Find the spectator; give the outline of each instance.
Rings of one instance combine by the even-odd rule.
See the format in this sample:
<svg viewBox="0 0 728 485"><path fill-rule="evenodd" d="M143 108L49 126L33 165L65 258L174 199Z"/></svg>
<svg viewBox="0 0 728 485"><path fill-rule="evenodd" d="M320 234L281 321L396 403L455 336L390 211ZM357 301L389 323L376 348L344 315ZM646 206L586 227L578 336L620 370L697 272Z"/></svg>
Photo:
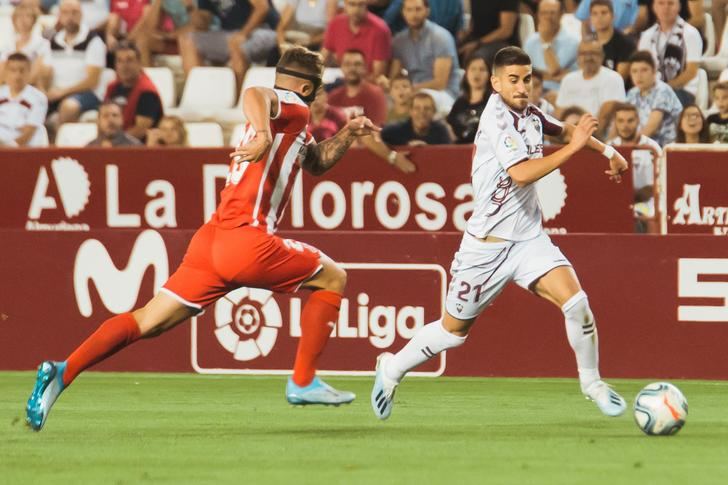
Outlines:
<svg viewBox="0 0 728 485"><path fill-rule="evenodd" d="M346 125L348 119L344 111L337 107L328 105L328 95L324 89L320 89L309 108L310 114L309 129L315 140L320 141L330 138Z"/></svg>
<svg viewBox="0 0 728 485"><path fill-rule="evenodd" d="M556 0L541 0L538 5L537 26L538 31L534 33L526 40L524 49L531 58L533 69L541 70L544 80L543 86L546 93L554 99L559 88L560 81L566 73L572 70L575 66L579 41L571 34L560 28L560 22L562 14L561 4ZM554 91L549 95L548 91Z"/></svg>
<svg viewBox="0 0 728 485"><path fill-rule="evenodd" d="M386 98L382 89L366 80L366 67L364 54L357 50L349 50L343 55L341 67L344 80L344 85L334 89L329 94L329 104L343 108L349 108L349 116L364 114L377 126L381 126L386 119L387 111Z"/></svg>
<svg viewBox="0 0 728 485"><path fill-rule="evenodd" d="M578 106L570 106L562 110L561 117L562 122L576 126L583 115L588 113L584 109ZM571 142L571 135L564 129L561 135L553 139L553 144L565 145Z"/></svg>
<svg viewBox="0 0 728 485"><path fill-rule="evenodd" d="M162 146L171 147L184 147L188 146L187 133L183 120L176 116L164 116L160 121L158 127L150 129L147 133L147 139L146 144L150 147L158 147Z"/></svg>
<svg viewBox="0 0 728 485"><path fill-rule="evenodd" d="M106 147L133 146L138 146L142 143L133 136L127 134L123 129L123 118L121 106L111 101L105 101L99 108L99 114L97 122L98 136L95 140L91 141L87 146Z"/></svg>
<svg viewBox="0 0 728 485"><path fill-rule="evenodd" d="M693 104L685 107L680 114L677 125L677 130L676 143L689 143L693 144L704 143L710 143L710 137L708 124L705 119L699 107Z"/></svg>
<svg viewBox="0 0 728 485"><path fill-rule="evenodd" d="M391 34L385 22L375 15L367 11L367 0L344 0L344 13L337 16L330 22L325 33L322 51L324 61L328 64L333 56L340 65L342 65L344 54L351 50L357 50L363 53L370 79L375 80L381 75L386 74L386 69L391 57Z"/></svg>
<svg viewBox="0 0 728 485"><path fill-rule="evenodd" d="M655 140L661 147L674 141L676 136L676 121L682 109L680 101L674 91L665 83L657 78L655 62L650 52L644 51L637 51L630 59L630 74L634 87L627 93L627 102L633 105L637 108L641 129L641 133Z"/></svg>
<svg viewBox="0 0 728 485"><path fill-rule="evenodd" d="M106 23L105 34L105 39L108 51L114 51L118 42L123 39L136 40L140 28L143 24L141 21L143 13L147 8L148 0L110 0L110 13Z"/></svg>
<svg viewBox="0 0 728 485"><path fill-rule="evenodd" d="M143 66L152 66L152 54L164 52L169 42L177 43L179 37L187 34L194 29L189 12L195 9L195 0L152 0L145 9L136 32L130 38L137 46L140 52L141 61Z"/></svg>
<svg viewBox="0 0 728 485"><path fill-rule="evenodd" d="M604 55L600 43L595 40L586 40L579 43L578 59L580 70L568 73L562 80L556 102L557 108L569 106L579 106L597 118L601 129L606 129L615 103L625 101L625 92L623 79L618 73L602 66Z"/></svg>
<svg viewBox="0 0 728 485"><path fill-rule="evenodd" d="M157 125L163 114L162 102L155 86L143 71L139 52L133 44L123 40L117 47L115 54L115 67L117 79L108 86L105 100L114 102L123 108L123 128L130 135L140 140L145 140L147 130Z"/></svg>
<svg viewBox="0 0 728 485"><path fill-rule="evenodd" d="M656 23L641 34L638 49L650 52L655 59L659 74L661 80L669 84L675 91L683 105L694 103L698 84L698 65L702 52L703 43L699 31L679 16L679 5L678 0L653 0L653 6L657 19Z"/></svg>
<svg viewBox="0 0 728 485"><path fill-rule="evenodd" d="M382 140L389 145L425 145L450 144L452 141L448 127L442 122L434 119L436 111L434 99L427 92L417 92L413 98L410 119L383 127L381 134Z"/></svg>
<svg viewBox="0 0 728 485"><path fill-rule="evenodd" d="M337 13L337 0L286 0L282 10L280 21L277 27L277 40L279 47L289 43L304 46L318 50L323 42L324 33L328 24Z"/></svg>
<svg viewBox="0 0 728 485"><path fill-rule="evenodd" d="M537 70L532 71L532 87L529 99L530 103L536 106L544 113L555 116L555 108L550 102L543 97L543 74Z"/></svg>
<svg viewBox="0 0 728 485"><path fill-rule="evenodd" d="M454 40L448 31L427 19L429 13L428 0L404 0L402 4L402 12L408 28L395 36L392 41L392 53L391 78L403 68L407 71L416 91L426 90L435 100L438 111L448 113L458 93L458 76L459 64Z"/></svg>
<svg viewBox="0 0 728 485"><path fill-rule="evenodd" d="M195 13L196 23L200 31L179 36L179 47L185 73L207 61L214 63L229 63L236 75L238 86L241 86L246 72L251 63L266 63L269 55L277 46L275 29L279 19L278 13L268 0L198 0L198 9ZM221 30L209 31L213 16L219 18Z"/></svg>
<svg viewBox="0 0 728 485"><path fill-rule="evenodd" d="M638 3L634 0L600 0L596 2L593 0L581 0L575 12L575 17L583 22L584 27L583 32L587 34L592 31L597 31L593 18L594 14L592 9L593 5L598 4L604 7L607 4L611 15L609 22L613 29L621 32L632 27L637 19L639 8Z"/></svg>
<svg viewBox="0 0 728 485"><path fill-rule="evenodd" d="M34 29L38 16L38 10L29 4L21 3L14 8L12 15L13 30L8 32L7 43L0 46L0 85L4 79L4 65L8 57L15 52L23 53L31 62L30 84L37 85L41 77L47 74L48 65L50 60L50 44L48 40L42 37L41 33Z"/></svg>
<svg viewBox="0 0 728 485"><path fill-rule="evenodd" d="M448 122L453 130L457 143L464 144L473 144L482 113L489 99L491 90L490 79L490 72L484 58L475 56L468 59L465 65L465 72L461 84L461 95L455 102L447 118Z"/></svg>
<svg viewBox="0 0 728 485"><path fill-rule="evenodd" d="M59 14L59 24L62 30L55 34L51 41L51 55L50 59L51 73L50 88L47 92L51 112L58 108L57 124L77 121L83 112L97 109L101 101L94 90L99 89L101 74L106 64L106 48L100 36L90 31L87 25L82 22L82 11L78 0L63 0L60 5Z"/></svg>
<svg viewBox="0 0 728 485"><path fill-rule="evenodd" d="M0 146L25 146L38 147L47 145L47 137L43 126L47 110L47 99L41 91L29 84L31 73L31 60L23 53L14 53L7 58L5 72L6 84L0 86Z"/></svg>
<svg viewBox="0 0 728 485"><path fill-rule="evenodd" d="M710 141L716 143L728 143L728 82L723 81L716 84L713 89L713 97L715 105L719 112L712 114L708 117L706 122L708 126L710 137Z"/></svg>
<svg viewBox="0 0 728 485"><path fill-rule="evenodd" d="M414 92L413 86L411 81L407 75L406 71L402 71L396 75L391 79L389 94L392 101L391 106L387 114L386 123L390 123L404 120L408 118L411 105L412 96Z"/></svg>
<svg viewBox="0 0 728 485"><path fill-rule="evenodd" d="M476 55L485 58L488 64L492 63L495 53L502 48L511 45L520 46L518 27L519 13L519 0L503 0L495 1L481 0L471 2L471 21L467 32L464 36L464 41L459 51L464 59L472 55Z"/></svg>
<svg viewBox="0 0 728 485"><path fill-rule="evenodd" d="M699 30L703 31L705 21L704 12L705 8L703 3L707 0L679 0L679 15ZM638 33L644 30L649 26L654 24L656 20L656 15L654 9L653 0L638 0L639 10L638 19L632 32Z"/></svg>
<svg viewBox="0 0 728 485"><path fill-rule="evenodd" d="M615 120L614 125L617 136L607 143L613 146L645 146L652 149L633 149L631 153L634 194L634 209L637 220L637 232L647 232L646 219L654 217L654 159L662 154L660 146L652 139L640 133L639 128L639 119L637 109L632 105L620 102L615 109Z"/></svg>
<svg viewBox="0 0 728 485"><path fill-rule="evenodd" d="M109 0L79 0L84 21L91 31L96 33L103 32L106 23L110 13ZM52 12L55 6L64 3L58 0L39 0L40 8L45 12Z"/></svg>
<svg viewBox="0 0 728 485"><path fill-rule="evenodd" d="M625 81L629 79L629 66L628 59L636 49L635 43L632 39L613 27L613 19L615 15L612 9L612 4L610 0L592 0L590 10L590 22L596 39L602 46L604 54L603 65L608 68L617 71ZM589 0L584 0L580 6L585 3L589 3ZM630 0L634 6L634 0Z"/></svg>
<svg viewBox="0 0 728 485"><path fill-rule="evenodd" d="M430 8L430 13L428 19L449 31L453 38L457 38L464 27L464 9L463 0L429 0ZM402 6L403 0L392 0L383 15L383 18L391 30L392 34L396 34L406 28L405 22L402 16Z"/></svg>

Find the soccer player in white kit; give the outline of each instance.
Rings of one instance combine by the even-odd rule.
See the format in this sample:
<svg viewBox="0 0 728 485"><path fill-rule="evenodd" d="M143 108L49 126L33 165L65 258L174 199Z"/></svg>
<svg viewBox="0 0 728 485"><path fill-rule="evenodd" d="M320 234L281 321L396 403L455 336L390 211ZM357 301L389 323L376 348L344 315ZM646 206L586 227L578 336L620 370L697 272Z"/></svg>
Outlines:
<svg viewBox="0 0 728 485"><path fill-rule="evenodd" d="M600 152L609 160L609 169L604 172L615 182L621 182L621 173L628 169L627 161L610 146L606 146L591 136L597 128L598 122L592 115L584 115L576 126L564 124L544 114L528 101L531 88L532 67L529 56L518 47L505 47L494 58L491 82L495 92L490 98L482 115L476 137L471 177L474 190L475 207L451 267L451 281L442 318L421 328L398 354L384 353L377 360L377 372L371 398L373 410L379 419L387 419L392 411L395 390L407 372L443 351L463 344L472 325L484 310L500 293L508 282L512 281L557 305L564 314L568 340L575 353L582 393L596 404L606 416L620 416L626 409L626 402L601 379L598 368L598 342L595 322L587 298L569 262L543 231L541 212L534 183L562 165L584 146ZM564 129L571 135L570 143L549 156L543 157L543 135L560 135Z"/></svg>

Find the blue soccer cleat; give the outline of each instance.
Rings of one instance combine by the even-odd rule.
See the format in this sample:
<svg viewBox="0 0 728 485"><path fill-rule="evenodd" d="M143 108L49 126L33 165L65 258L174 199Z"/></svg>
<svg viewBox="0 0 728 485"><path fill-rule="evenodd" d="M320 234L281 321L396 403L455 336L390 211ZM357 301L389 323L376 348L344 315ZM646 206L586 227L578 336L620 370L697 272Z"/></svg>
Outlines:
<svg viewBox="0 0 728 485"><path fill-rule="evenodd" d="M37 376L35 386L26 406L26 420L29 426L35 431L40 431L43 427L53 405L61 393L64 389L63 376L66 366L65 362L60 362L44 361L38 368Z"/></svg>
<svg viewBox="0 0 728 485"><path fill-rule="evenodd" d="M625 412L627 406L623 397L610 388L608 384L602 380L598 380L589 385L584 391L585 397L595 403L602 413L613 418L621 415Z"/></svg>
<svg viewBox="0 0 728 485"><path fill-rule="evenodd" d="M300 387L294 383L291 377L289 377L286 388L286 398L289 403L295 405L308 405L317 404L338 406L342 404L350 404L356 397L354 393L346 391L340 391L333 388L317 377L308 385L304 387Z"/></svg>
<svg viewBox="0 0 728 485"><path fill-rule="evenodd" d="M393 408L395 391L399 383L391 378L387 377L384 368L388 360L394 356L390 353L382 353L377 357L376 371L376 375L374 384L371 395L371 406L376 416L381 420L386 420L391 414Z"/></svg>

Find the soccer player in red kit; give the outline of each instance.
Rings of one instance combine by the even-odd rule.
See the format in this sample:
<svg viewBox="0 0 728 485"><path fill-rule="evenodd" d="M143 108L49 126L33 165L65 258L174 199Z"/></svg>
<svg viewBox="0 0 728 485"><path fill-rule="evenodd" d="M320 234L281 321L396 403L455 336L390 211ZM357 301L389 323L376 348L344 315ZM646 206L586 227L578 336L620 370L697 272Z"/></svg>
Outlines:
<svg viewBox="0 0 728 485"><path fill-rule="evenodd" d="M346 272L323 253L308 245L276 236L275 231L297 175L302 168L318 176L336 164L356 137L369 135L378 130L366 117L354 118L332 138L317 144L307 130L310 103L320 87L323 65L319 55L301 47L294 47L284 53L276 69L275 89L252 87L244 92L244 109L248 122L241 145L231 156L232 160L220 203L213 217L195 233L180 266L163 287L143 308L109 318L63 362L45 361L39 367L35 386L26 407L27 421L34 430L41 430L52 406L62 391L69 386L80 372L105 359L139 339L158 335L187 319L235 288L246 286L268 289L275 292L290 293L304 287L313 291L302 311L300 340L295 360L293 374L286 387L286 397L291 404L342 404L351 402L355 397L353 393L333 389L315 375L317 359L324 347L338 318L340 304L346 281Z"/></svg>

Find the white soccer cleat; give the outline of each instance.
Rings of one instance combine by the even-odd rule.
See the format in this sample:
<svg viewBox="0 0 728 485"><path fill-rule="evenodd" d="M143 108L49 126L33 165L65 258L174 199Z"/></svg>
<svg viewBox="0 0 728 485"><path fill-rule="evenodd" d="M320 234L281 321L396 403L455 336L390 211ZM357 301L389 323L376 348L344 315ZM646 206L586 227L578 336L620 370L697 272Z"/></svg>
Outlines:
<svg viewBox="0 0 728 485"><path fill-rule="evenodd" d="M587 399L593 401L604 415L614 417L622 415L625 411L627 406L624 398L610 388L608 384L600 379L591 384L584 390L584 394Z"/></svg>
<svg viewBox="0 0 728 485"><path fill-rule="evenodd" d="M372 408L376 416L381 420L386 420L391 415L394 397L398 382L386 376L384 369L387 363L393 356L393 354L386 352L379 355L377 359L375 380L371 396L371 402Z"/></svg>

